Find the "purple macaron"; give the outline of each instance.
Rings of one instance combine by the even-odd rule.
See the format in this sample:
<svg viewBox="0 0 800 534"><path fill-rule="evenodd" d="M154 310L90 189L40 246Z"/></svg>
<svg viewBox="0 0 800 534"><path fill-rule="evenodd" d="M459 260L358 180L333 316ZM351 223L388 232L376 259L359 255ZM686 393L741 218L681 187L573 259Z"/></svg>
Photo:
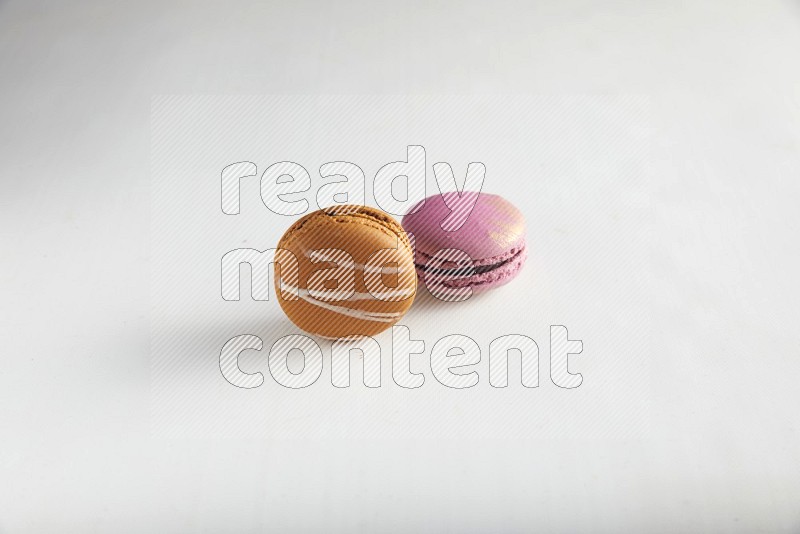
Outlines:
<svg viewBox="0 0 800 534"><path fill-rule="evenodd" d="M423 205L416 204L403 219L402 224L405 231L414 235L416 252L415 257L416 268L422 282L430 289L433 283L446 288L456 289L469 287L474 292L484 291L506 284L516 276L524 265L527 255L525 239L525 221L521 211L500 196L475 192L463 192L460 196L454 192L434 195L425 199Z"/></svg>

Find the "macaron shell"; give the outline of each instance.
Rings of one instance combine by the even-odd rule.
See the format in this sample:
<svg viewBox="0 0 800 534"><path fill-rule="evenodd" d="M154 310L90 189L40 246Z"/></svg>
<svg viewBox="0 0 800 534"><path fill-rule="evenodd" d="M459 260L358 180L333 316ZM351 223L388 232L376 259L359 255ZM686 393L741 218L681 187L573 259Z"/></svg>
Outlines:
<svg viewBox="0 0 800 534"><path fill-rule="evenodd" d="M280 240L278 248L291 252L298 260L297 290L300 297L295 299L285 298L279 287L288 280L281 265L275 278L276 295L282 308L292 322L305 331L322 337L335 338L353 335L374 335L386 329L399 320L412 304L416 286L412 251L399 223L378 210L356 206L339 206L307 215L291 226ZM352 274L355 294L347 299L319 299L310 294L308 282L313 274L322 271L334 271L338 265L334 253L319 252L325 249L345 250L353 259L356 268ZM379 250L387 250L380 256L397 263L400 273L381 275L385 286L368 288L365 282L364 267L370 257ZM336 297L335 283L330 286L332 295ZM347 274L339 273L335 278L344 280ZM387 299L376 298L373 294L378 294Z"/></svg>
<svg viewBox="0 0 800 534"><path fill-rule="evenodd" d="M452 205L456 203L458 193L454 192L434 195L425 199L424 204L418 211L416 205L402 220L403 228L414 235L417 254L417 262L421 264L423 255L432 255L441 249L455 248L463 251L476 262L493 259L503 255L509 251L523 246L525 238L525 226L524 217L518 209L500 196L485 193L471 192L464 192L459 204L464 204L464 200L477 200L468 218L458 230L448 231L442 228L442 223L451 213L451 209L446 205L445 199Z"/></svg>

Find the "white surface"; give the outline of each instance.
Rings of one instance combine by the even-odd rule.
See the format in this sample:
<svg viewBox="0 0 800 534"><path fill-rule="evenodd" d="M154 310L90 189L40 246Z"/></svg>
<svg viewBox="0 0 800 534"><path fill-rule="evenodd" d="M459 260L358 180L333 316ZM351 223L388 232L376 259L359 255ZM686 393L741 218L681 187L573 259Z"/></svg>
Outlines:
<svg viewBox="0 0 800 534"><path fill-rule="evenodd" d="M293 438L480 439L630 438L647 436L651 360L640 356L649 352L649 263L650 216L648 166L648 99L641 97L542 97L533 95L421 96L156 97L153 104L151 287L153 429L156 436ZM318 209L317 192L324 183L317 170L328 160L343 159L357 164L364 172L367 204L375 205L382 184L374 175L388 162L406 158L407 144L423 142L427 174L412 172L412 181L426 182L428 195L439 189L431 165L447 160L463 184L467 163L480 160L486 167L482 190L513 199L527 221L530 260L512 284L462 302L439 302L423 290L399 324L409 328L411 338L424 343L424 352L402 366L427 375L418 391L403 390L393 376L393 362L405 361L399 350L393 351L390 330L375 336L382 349L382 388L378 391L355 386L345 393L331 385L331 364L325 362L325 374L304 392L283 388L267 369L267 353L281 336L302 334L284 315L277 301L251 301L249 265L243 269L239 302L221 298L220 259L231 250L275 248L282 234L300 215L278 215L264 205L259 183L269 164L290 158L311 174L309 191L286 196L291 200L307 199L309 211ZM539 343L540 388L533 390L521 387L518 356L511 357L510 388L500 391L489 384L489 343L508 334L525 335ZM467 335L481 351L478 385L468 391L449 390L433 377L430 356L434 346L449 335ZM550 380L550 325L566 325L572 338L586 342L586 352L572 357L570 369L586 375L587 385L569 392ZM256 391L241 391L221 378L220 351L228 340L243 334L260 336L264 350L242 354L238 364L249 373L262 372L271 378ZM255 176L240 179L240 213L228 216L220 210L221 169L244 158L255 162ZM352 383L362 384L360 364L353 360ZM400 215L417 201L412 197L407 207L388 207ZM319 339L326 362L331 343Z"/></svg>
<svg viewBox="0 0 800 534"><path fill-rule="evenodd" d="M2 164L2 335L5 360L0 379L0 532L329 530L334 531L601 531L797 531L800 526L800 443L798 415L797 253L800 127L796 52L800 47L800 10L794 2L709 2L698 4L546 2L532 8L522 3L404 5L287 3L283 5L135 4L7 2L0 5L0 160ZM647 430L631 437L586 436L473 439L463 436L309 439L296 435L271 439L167 438L151 433L150 319L150 103L152 94L409 93L641 94L651 99L650 269L651 343L641 355L652 375L642 402L649 405Z"/></svg>

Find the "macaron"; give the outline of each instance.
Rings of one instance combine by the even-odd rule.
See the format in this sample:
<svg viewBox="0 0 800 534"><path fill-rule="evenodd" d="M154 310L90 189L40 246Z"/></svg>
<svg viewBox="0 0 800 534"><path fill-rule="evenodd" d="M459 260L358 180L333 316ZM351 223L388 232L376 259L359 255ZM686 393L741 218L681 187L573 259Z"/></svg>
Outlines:
<svg viewBox="0 0 800 534"><path fill-rule="evenodd" d="M370 207L351 205L339 205L308 214L297 221L284 234L276 247L275 290L280 305L290 320L302 330L321 337L333 339L359 335L372 336L394 325L409 309L415 296L417 283L412 245L399 222L380 210Z"/></svg>
<svg viewBox="0 0 800 534"><path fill-rule="evenodd" d="M514 205L500 196L479 192L453 192L430 196L413 207L402 220L403 228L414 236L416 249L415 266L421 280L435 296L434 290L463 290L468 287L474 292L481 292L507 284L517 276L523 267L527 256L524 216ZM474 203L471 212L466 211ZM464 222L465 213L470 213Z"/></svg>

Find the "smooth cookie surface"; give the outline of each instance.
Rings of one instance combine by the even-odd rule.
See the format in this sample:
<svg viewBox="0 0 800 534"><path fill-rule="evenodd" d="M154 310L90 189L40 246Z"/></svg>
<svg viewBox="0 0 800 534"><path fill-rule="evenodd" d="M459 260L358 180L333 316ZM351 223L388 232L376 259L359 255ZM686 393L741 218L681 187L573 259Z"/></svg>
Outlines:
<svg viewBox="0 0 800 534"><path fill-rule="evenodd" d="M279 241L275 281L275 288L280 305L291 321L304 331L328 338L336 338L354 335L374 335L388 328L399 320L412 304L416 289L416 278L412 248L399 223L385 213L373 208L347 205L320 210L307 215L291 226Z"/></svg>

